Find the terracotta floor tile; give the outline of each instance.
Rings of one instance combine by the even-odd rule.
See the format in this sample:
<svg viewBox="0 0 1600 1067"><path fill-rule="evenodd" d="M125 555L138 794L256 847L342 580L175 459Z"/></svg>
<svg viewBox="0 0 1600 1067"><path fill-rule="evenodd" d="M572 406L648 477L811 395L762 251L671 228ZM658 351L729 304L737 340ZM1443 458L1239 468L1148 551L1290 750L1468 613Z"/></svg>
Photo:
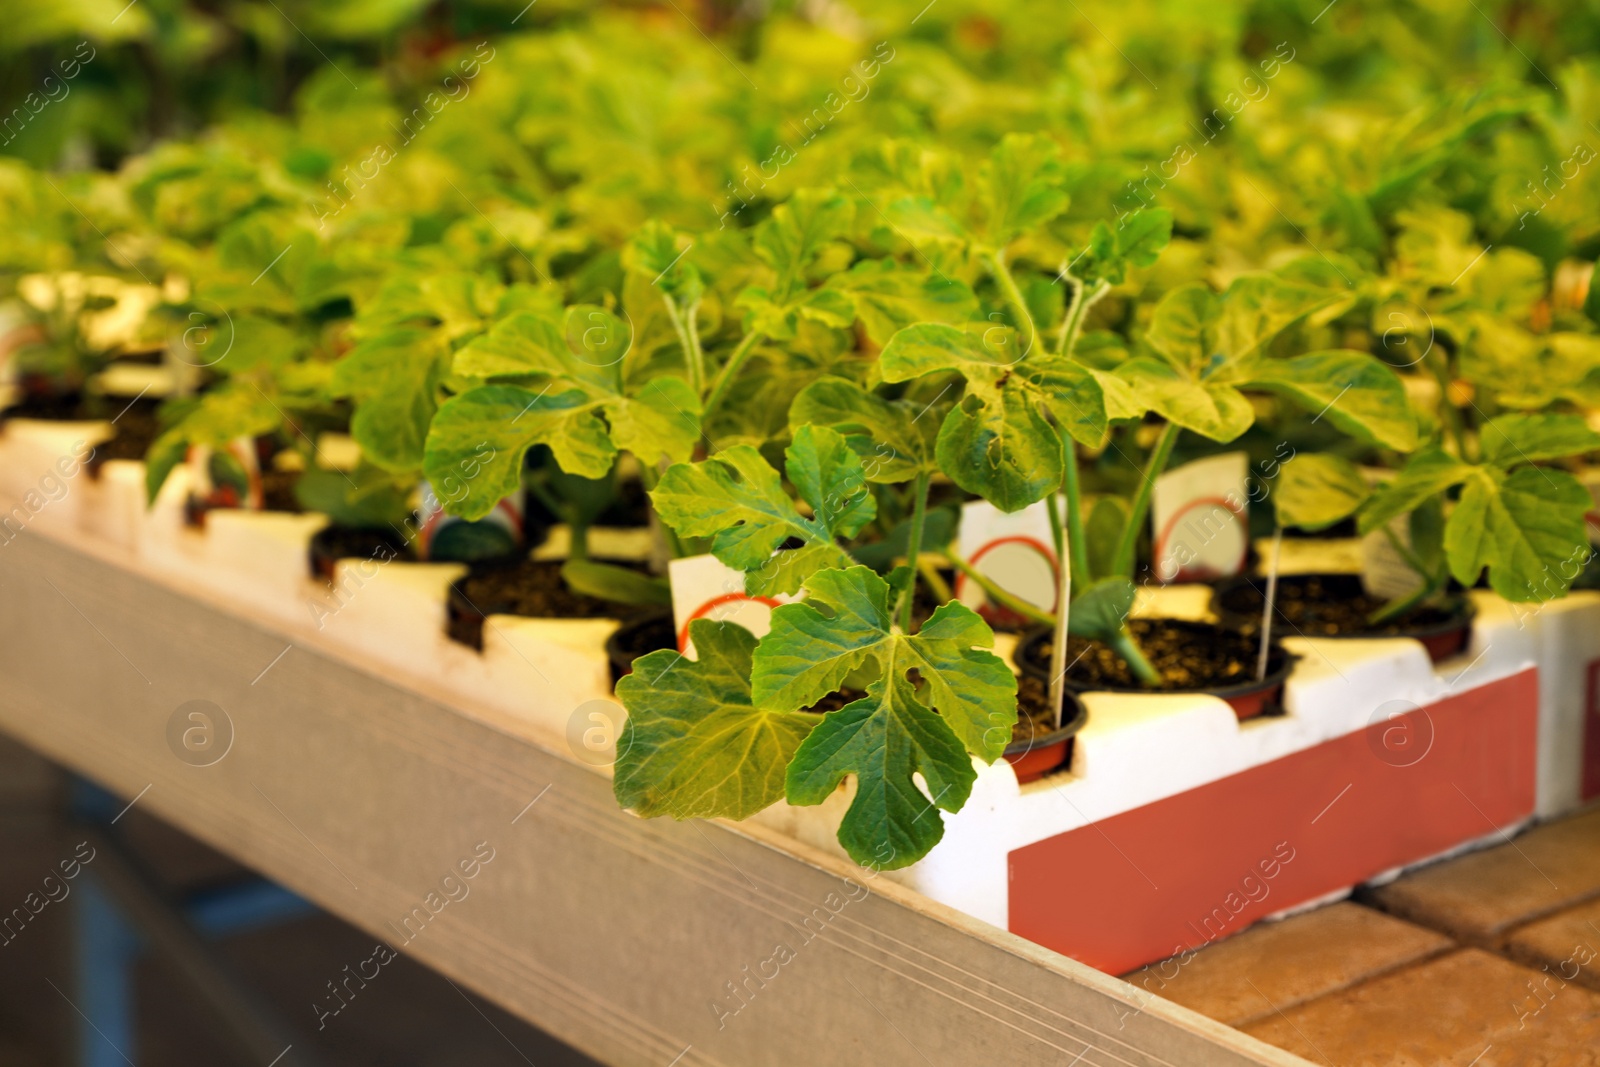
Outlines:
<svg viewBox="0 0 1600 1067"><path fill-rule="evenodd" d="M1534 968L1549 968L1551 973L1596 990L1600 990L1600 901L1594 901L1514 931L1507 939L1506 950L1508 954Z"/></svg>
<svg viewBox="0 0 1600 1067"><path fill-rule="evenodd" d="M1233 938L1211 945L1185 961L1179 957L1126 976L1129 982L1149 992L1184 1005L1231 1026L1240 1026L1283 1009L1348 987L1352 984L1453 947L1449 938L1353 903L1339 903L1281 921L1260 924Z"/></svg>
<svg viewBox="0 0 1600 1067"><path fill-rule="evenodd" d="M1429 867L1370 893L1368 899L1397 916L1450 933L1463 941L1493 945L1507 929L1600 896L1600 810L1533 829L1508 843Z"/></svg>
<svg viewBox="0 0 1600 1067"><path fill-rule="evenodd" d="M1600 995L1574 985L1541 984L1545 976L1479 950L1468 948L1288 1010L1244 1028L1248 1033L1317 1063L1348 1067L1592 1067L1600 1063Z"/></svg>

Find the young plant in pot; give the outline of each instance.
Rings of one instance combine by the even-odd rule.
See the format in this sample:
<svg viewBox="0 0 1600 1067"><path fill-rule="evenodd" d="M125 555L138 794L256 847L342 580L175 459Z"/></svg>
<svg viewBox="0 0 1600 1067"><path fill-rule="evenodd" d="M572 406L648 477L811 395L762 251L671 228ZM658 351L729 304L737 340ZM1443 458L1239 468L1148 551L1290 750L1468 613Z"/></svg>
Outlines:
<svg viewBox="0 0 1600 1067"><path fill-rule="evenodd" d="M850 777L857 785L839 830L839 842L856 862L882 869L903 867L923 857L944 834L937 810L960 811L976 778L972 758L991 762L1005 752L1016 720L1016 678L991 648L994 636L981 618L960 603L943 604L921 627L911 631L912 568L899 567L887 578L851 559L844 544L874 520L877 507L862 460L845 436L826 426L802 425L789 445L783 475L748 444L723 448L704 461L670 467L651 496L662 519L682 537L709 538L716 558L745 574L750 595L804 594L806 599L774 608L770 633L759 640L734 623L697 619L690 628L696 659L668 649L642 657L617 689L630 715L619 744L614 789L619 803L645 816L746 818L781 798L799 806L823 803ZM906 455L906 468L914 472L932 459L920 447ZM921 540L921 530L911 529L911 552Z"/></svg>
<svg viewBox="0 0 1600 1067"><path fill-rule="evenodd" d="M560 487L548 502L573 525L573 552L565 562L521 561L471 576L458 588L468 613L480 619L506 606L522 608L511 613L610 617L669 602L664 582L635 568L589 558L584 534L593 518L611 500L618 456L626 451L638 457L648 485L653 482L658 460L688 460L700 435L700 398L684 379L655 365L638 366L630 358L634 337L627 323L599 305L578 305L558 316L544 311L520 311L505 318L454 354L450 368L460 390L440 404L425 439L424 470L431 482L460 479L461 491L444 506L468 521L484 518L507 496L523 489L527 453L538 445L547 450L551 467L537 473L543 488Z"/></svg>
<svg viewBox="0 0 1600 1067"><path fill-rule="evenodd" d="M1433 440L1375 489L1352 463L1336 456L1302 456L1284 468L1275 497L1281 521L1314 528L1356 513L1362 534L1383 536L1393 551L1401 572L1380 577L1391 596L1366 591L1359 576L1321 575L1279 580L1280 599L1287 583L1291 597L1278 603L1278 618L1309 636L1410 636L1422 642L1435 662L1462 651L1467 645L1473 611L1471 601L1457 589L1474 587L1485 574L1490 590L1516 606L1564 597L1592 554L1584 518L1593 506L1591 494L1572 473L1552 464L1572 461L1600 449L1600 438L1579 414L1509 414L1490 418L1479 426L1473 458L1464 460ZM1249 609L1246 597L1236 592L1226 599L1219 595L1219 611Z"/></svg>
<svg viewBox="0 0 1600 1067"><path fill-rule="evenodd" d="M1348 306L1348 295L1266 274L1240 276L1223 295L1197 285L1174 290L1155 308L1132 356L1111 361L1099 344L1096 367L1076 357L1087 311L1135 266L1149 266L1165 243L1171 220L1161 212L1137 214L1117 232L1100 223L1085 249L1063 272L1073 292L1053 345L1028 341L1041 335L1007 265L1004 247L979 247L1019 327L1020 354L1000 359L977 330L917 325L898 333L880 360L886 382L935 374L963 379L967 394L945 420L937 444L943 465L958 484L1010 512L1060 493L1066 515L1051 507L1063 580L1065 615L1018 646L1019 667L1053 685L1138 691L1210 690L1230 700L1241 717L1259 713L1287 671L1287 655L1273 650L1264 665L1246 638L1196 624L1130 619L1139 533L1148 517L1155 480L1167 466L1179 433L1186 429L1222 444L1234 440L1254 422L1255 410L1246 393L1268 394L1323 414L1340 429L1374 443L1410 448L1416 433L1398 377L1372 357L1352 350L1279 355L1293 344L1288 331L1302 320ZM1093 517L1084 515L1076 446L1104 447L1109 422L1153 416L1162 420L1131 501L1100 503ZM1037 209L1024 228L998 231L1010 241L1051 218L1052 167L1047 154L1003 170L1022 191L1008 200Z"/></svg>

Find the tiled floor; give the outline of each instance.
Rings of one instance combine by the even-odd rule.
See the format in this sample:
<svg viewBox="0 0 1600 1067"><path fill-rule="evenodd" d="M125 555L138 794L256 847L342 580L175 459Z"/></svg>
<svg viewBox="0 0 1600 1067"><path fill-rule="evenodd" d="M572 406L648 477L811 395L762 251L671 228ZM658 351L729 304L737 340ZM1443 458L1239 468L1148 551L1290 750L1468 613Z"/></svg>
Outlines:
<svg viewBox="0 0 1600 1067"><path fill-rule="evenodd" d="M1186 962L1152 966L1128 977L1135 983L1317 1063L1341 1067L1592 1067L1600 1066L1600 810L1536 828L1502 845L1429 867L1349 901L1262 926L1200 952Z"/></svg>

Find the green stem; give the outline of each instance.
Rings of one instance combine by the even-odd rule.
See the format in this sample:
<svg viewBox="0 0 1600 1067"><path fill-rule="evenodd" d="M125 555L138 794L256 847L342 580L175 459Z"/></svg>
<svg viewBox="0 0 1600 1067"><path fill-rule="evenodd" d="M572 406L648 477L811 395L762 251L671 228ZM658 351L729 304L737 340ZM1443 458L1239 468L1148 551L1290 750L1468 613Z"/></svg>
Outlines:
<svg viewBox="0 0 1600 1067"><path fill-rule="evenodd" d="M1037 328L1021 291L1004 261L1002 251L984 253L984 260L1010 306L1017 321L1022 337L1020 358L1031 352L1037 336Z"/></svg>
<svg viewBox="0 0 1600 1067"><path fill-rule="evenodd" d="M703 396L705 388L705 359L692 323L698 306L691 306L687 313L691 321L686 323L684 314L680 312L676 302L671 296L663 294L663 301L683 352L690 377L690 383L697 396Z"/></svg>
<svg viewBox="0 0 1600 1067"><path fill-rule="evenodd" d="M1085 292L1086 283L1067 275L1076 287L1071 305L1063 319L1058 335L1057 353L1061 355L1070 357L1080 335L1089 310L1110 291L1111 286L1105 281L1098 282L1092 292Z"/></svg>
<svg viewBox="0 0 1600 1067"><path fill-rule="evenodd" d="M1067 543L1066 533L1063 527L1058 500L1050 500L1047 514L1051 530L1053 545L1057 563L1068 558L1069 547Z"/></svg>
<svg viewBox="0 0 1600 1067"><path fill-rule="evenodd" d="M1162 681L1161 676L1144 655L1125 623L1117 633L1106 640L1107 645L1118 655L1127 662L1131 670L1140 681L1147 685L1157 685Z"/></svg>
<svg viewBox="0 0 1600 1067"><path fill-rule="evenodd" d="M1044 612L1004 591L964 561L952 555L945 554L944 558L949 565L978 585L990 599L1034 622L1054 627L1057 622L1056 616Z"/></svg>
<svg viewBox="0 0 1600 1067"><path fill-rule="evenodd" d="M907 558L913 568L917 567L920 560L927 501L932 476L926 470L917 475L914 491L915 498L913 515L908 539ZM915 579L913 570L913 577L901 594L900 611L900 625L902 632L909 633L911 629L912 610L914 598Z"/></svg>
<svg viewBox="0 0 1600 1067"><path fill-rule="evenodd" d="M1380 625L1396 618L1432 597L1445 583L1436 576L1426 581L1416 590L1405 596L1387 603L1367 616L1368 624Z"/></svg>
<svg viewBox="0 0 1600 1067"><path fill-rule="evenodd" d="M1150 508L1156 478L1163 472L1171 456L1179 431L1177 424L1168 423L1163 430L1153 451L1142 477L1142 483L1113 558L1111 575L1132 579L1138 535Z"/></svg>
<svg viewBox="0 0 1600 1067"><path fill-rule="evenodd" d="M589 524L569 523L570 539L568 558L574 560L585 560L589 558L588 545Z"/></svg>
<svg viewBox="0 0 1600 1067"><path fill-rule="evenodd" d="M1449 399L1449 390L1451 378L1448 362L1444 357L1430 357L1423 360L1439 388L1439 410L1441 421L1450 434L1456 446L1458 457L1464 461L1471 461L1467 449L1466 431L1462 413Z"/></svg>
<svg viewBox="0 0 1600 1067"><path fill-rule="evenodd" d="M702 408L702 420L708 419L724 399L738 373L746 362L763 336L760 331L751 331L733 351L719 373Z"/></svg>

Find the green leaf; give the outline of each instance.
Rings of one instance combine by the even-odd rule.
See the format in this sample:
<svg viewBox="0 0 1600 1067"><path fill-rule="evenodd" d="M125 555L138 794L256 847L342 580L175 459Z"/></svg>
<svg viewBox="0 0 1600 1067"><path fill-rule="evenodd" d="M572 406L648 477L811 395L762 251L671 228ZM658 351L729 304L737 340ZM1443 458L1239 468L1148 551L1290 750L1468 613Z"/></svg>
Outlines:
<svg viewBox="0 0 1600 1067"><path fill-rule="evenodd" d="M1044 498L1060 486L1062 475L1062 448L1053 428L1040 412L1036 398L1017 388L999 390L998 396L969 395L945 418L937 443L937 462L960 488L980 496L1005 512L1016 512Z"/></svg>
<svg viewBox="0 0 1600 1067"><path fill-rule="evenodd" d="M616 603L629 605L670 607L672 602L670 587L665 580L643 574L636 570L587 559L569 559L562 565L561 572L562 578L573 591Z"/></svg>
<svg viewBox="0 0 1600 1067"><path fill-rule="evenodd" d="M978 302L970 287L963 282L931 273L925 274L905 269L892 260L862 260L849 270L830 279L827 287L847 293L854 301L856 314L864 325L869 338L877 345L886 345L896 331L919 322L958 324L974 319L978 310Z"/></svg>
<svg viewBox="0 0 1600 1067"><path fill-rule="evenodd" d="M923 689L916 696L937 710L968 751L991 763L1009 742L1015 718L1016 679L1002 659L984 650L993 646L993 634L979 616L958 602L941 606L913 636L897 632L892 625L889 585L869 568L854 565L846 570L821 570L806 581L807 600L774 609L771 631L758 648L752 678L754 697L763 706L791 709L809 706L842 687L847 677L872 664L880 676L904 681L908 671L917 670Z"/></svg>
<svg viewBox="0 0 1600 1067"><path fill-rule="evenodd" d="M890 485L911 480L919 471L931 472L937 469L934 453L940 418L926 413L928 407L907 401L888 401L845 379L825 376L799 392L789 410L789 426L796 431L806 425L825 425L842 434L863 462L866 480Z"/></svg>
<svg viewBox="0 0 1600 1067"><path fill-rule="evenodd" d="M790 804L817 805L831 797L845 777L856 777L856 792L838 830L838 839L853 860L877 870L900 869L924 857L942 839L944 826L935 809L957 811L965 802L977 777L968 755L942 718L918 702L912 686L901 677L883 677L867 686L867 696L827 715L800 745L788 767L785 786ZM920 775L934 797L933 805L918 787L914 775Z"/></svg>
<svg viewBox="0 0 1600 1067"><path fill-rule="evenodd" d="M1220 300L1207 286L1196 284L1177 288L1169 292L1155 307L1144 340L1163 359L1175 369L1197 377L1206 365L1215 347L1212 325L1220 312Z"/></svg>
<svg viewBox="0 0 1600 1067"><path fill-rule="evenodd" d="M624 254L625 264L633 270L646 275L662 295L687 306L698 302L704 294L704 283L699 271L688 259L687 251L693 242L681 241L671 226L659 220L652 220L644 225L629 242Z"/></svg>
<svg viewBox="0 0 1600 1067"><path fill-rule="evenodd" d="M610 470L617 455L603 424L595 415L595 406L581 391L571 390L554 395L537 393L515 386L492 385L475 388L440 405L428 437L423 466L426 476L435 486L461 486L465 492L451 492L451 513L476 521L491 512L498 501L520 489L524 456L536 444L548 445L563 471L589 478L600 478Z"/></svg>
<svg viewBox="0 0 1600 1067"><path fill-rule="evenodd" d="M1183 373L1166 363L1140 356L1126 362L1113 373L1131 388L1141 404L1158 413L1170 422L1224 444L1234 440L1246 431L1254 421L1254 410L1247 399L1230 384L1198 380Z"/></svg>
<svg viewBox="0 0 1600 1067"><path fill-rule="evenodd" d="M983 181L987 213L987 239L992 248L1002 249L1014 239L1050 221L1067 208L1069 198L1063 187L1065 172L1059 160L1059 149L1053 141L1043 136L1010 133L996 147L984 169Z"/></svg>
<svg viewBox="0 0 1600 1067"><path fill-rule="evenodd" d="M798 430L788 453L788 472L816 517L807 519L785 493L777 472L752 446L727 447L699 464L675 464L664 474L651 497L662 520L683 536L712 538L712 553L728 566L747 572L747 589L753 593L792 592L817 568L850 565L849 556L835 543L835 536L851 536L875 515L875 502L867 488L861 461L841 435L825 426L806 426ZM773 554L791 537L807 542L804 548Z"/></svg>
<svg viewBox="0 0 1600 1067"><path fill-rule="evenodd" d="M1229 359L1240 360L1254 353L1289 326L1315 312L1345 300L1344 294L1293 284L1271 275L1251 274L1235 279L1224 295L1217 327L1219 348Z"/></svg>
<svg viewBox="0 0 1600 1067"><path fill-rule="evenodd" d="M332 386L334 395L352 397L356 404L350 428L365 457L378 466L395 473L412 473L422 466L429 425L436 409L438 388L449 355L430 331L404 328L387 331L357 345L335 365Z"/></svg>
<svg viewBox="0 0 1600 1067"><path fill-rule="evenodd" d="M512 315L498 323L486 334L475 339L454 354L453 371L462 377L488 379L500 377L559 376L566 373L569 361L563 329L559 322L538 313L525 312Z"/></svg>
<svg viewBox="0 0 1600 1067"><path fill-rule="evenodd" d="M1103 443L1106 431L1104 396L1094 372L1078 363L1042 354L1026 359L996 358L979 335L949 326L922 323L899 331L880 355L879 367L886 382L906 381L929 373L954 372L966 379L968 393L946 417L937 443L939 463L959 486L982 496L1003 510L1016 511L1034 502L1059 485L1062 472L1060 437L1042 412L1048 410L1074 439L1093 446Z"/></svg>
<svg viewBox="0 0 1600 1067"><path fill-rule="evenodd" d="M1452 576L1465 585L1472 585L1487 565L1491 589L1508 600L1521 602L1546 600L1564 595L1589 552L1584 516L1593 503L1590 494L1576 478L1567 472L1525 466L1507 475L1480 466L1468 474L1460 499L1446 522L1444 544Z"/></svg>
<svg viewBox="0 0 1600 1067"><path fill-rule="evenodd" d="M764 710L752 705L749 681L755 638L737 623L694 620L689 627L698 658L690 661L671 649L652 652L635 661L633 671L617 684L617 695L630 713L618 742L613 789L618 803L645 817L745 819L784 796L785 772L802 742L820 720L813 714Z"/></svg>
<svg viewBox="0 0 1600 1067"><path fill-rule="evenodd" d="M1131 581L1120 576L1098 580L1087 587L1072 600L1068 616L1068 631L1070 635L1091 639L1106 640L1121 630L1132 608L1136 591Z"/></svg>
<svg viewBox="0 0 1600 1067"><path fill-rule="evenodd" d="M902 237L915 244L930 242L964 243L971 237L964 226L931 198L913 197L896 200L887 207L886 215L893 229Z"/></svg>
<svg viewBox="0 0 1600 1067"><path fill-rule="evenodd" d="M1383 527L1396 517L1411 512L1426 499L1449 489L1465 480L1474 468L1435 446L1413 456L1395 478L1375 491L1359 514L1359 530L1364 534Z"/></svg>
<svg viewBox="0 0 1600 1067"><path fill-rule="evenodd" d="M797 431L787 454L786 473L801 497L812 505L815 522L835 536L851 538L876 516L876 500L866 487L863 464L843 436L824 427L803 426Z"/></svg>
<svg viewBox="0 0 1600 1067"><path fill-rule="evenodd" d="M326 514L338 525L364 529L397 529L410 513L408 485L396 481L393 477L373 466L363 464L352 472L315 468L304 471L293 485L296 499L305 509Z"/></svg>
<svg viewBox="0 0 1600 1067"><path fill-rule="evenodd" d="M1593 431L1582 416L1565 414L1506 414L1490 420L1481 427L1479 436L1484 462L1506 470L1520 464L1573 457L1600 449L1600 435Z"/></svg>
<svg viewBox="0 0 1600 1067"><path fill-rule="evenodd" d="M1102 282L1112 285L1124 283L1129 266L1144 268L1153 265L1170 242L1173 222L1172 214L1164 209L1149 209L1135 212L1123 219L1115 231L1104 221L1095 226L1086 250L1075 262L1071 269L1073 276L1085 284L1094 285Z"/></svg>
<svg viewBox="0 0 1600 1067"><path fill-rule="evenodd" d="M610 312L597 306L581 305L568 309L560 330L549 317L536 313L516 313L461 350L455 358L456 373L481 378L507 377L545 379L539 391L510 385L494 385L468 391L442 405L427 439L427 467L431 476L452 468L487 443L496 449L492 478L473 486L466 499L450 505L453 512L479 518L495 505L488 493L509 486L521 468L512 468L533 444L548 444L562 471L593 479L606 474L618 450L626 450L652 466L662 458L680 462L692 455L700 434L700 399L684 380L664 373L625 387L622 366L632 346L632 329Z"/></svg>
<svg viewBox="0 0 1600 1067"><path fill-rule="evenodd" d="M755 230L754 247L758 255L780 275L780 290L803 280L805 271L827 245L848 235L854 220L854 204L833 192L804 188L773 209L771 217L760 224Z"/></svg>
<svg viewBox="0 0 1600 1067"><path fill-rule="evenodd" d="M1341 457L1328 454L1299 454L1283 466L1274 486L1272 500L1278 523L1283 526L1312 531L1324 529L1353 515L1372 493L1356 465Z"/></svg>
<svg viewBox="0 0 1600 1067"><path fill-rule="evenodd" d="M1345 432L1361 440L1402 451L1415 449L1417 441L1416 419L1410 407L1402 381L1393 370L1369 354L1353 351L1324 351L1286 359L1255 359L1237 368L1240 388L1260 389L1287 397Z"/></svg>
<svg viewBox="0 0 1600 1067"><path fill-rule="evenodd" d="M278 428L283 420L282 414L269 397L253 385L233 382L201 396L184 417L153 442L146 456L146 485L147 501L153 504L171 471L186 459L191 445L221 450L238 438L253 438Z"/></svg>

